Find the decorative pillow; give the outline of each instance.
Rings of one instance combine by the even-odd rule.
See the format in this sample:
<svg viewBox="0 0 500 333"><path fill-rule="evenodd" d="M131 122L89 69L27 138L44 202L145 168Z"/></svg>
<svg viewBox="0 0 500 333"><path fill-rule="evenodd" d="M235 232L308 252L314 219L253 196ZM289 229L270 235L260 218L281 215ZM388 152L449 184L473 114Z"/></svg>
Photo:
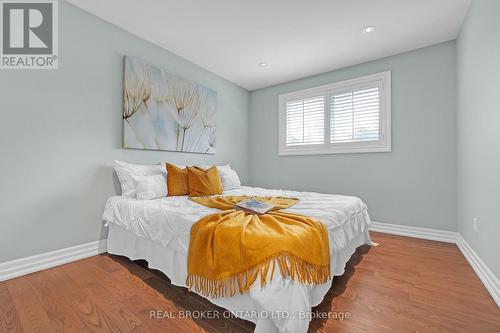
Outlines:
<svg viewBox="0 0 500 333"><path fill-rule="evenodd" d="M215 166L208 169L204 169L200 167L187 167L188 182L189 188L189 196L195 197L200 196L207 196L219 194L222 194L223 188L217 167Z"/></svg>
<svg viewBox="0 0 500 333"><path fill-rule="evenodd" d="M152 176L134 176L135 190L137 199L142 200L150 200L165 197L167 196L167 186L165 177L162 175L154 175Z"/></svg>
<svg viewBox="0 0 500 333"><path fill-rule="evenodd" d="M172 164L166 162L167 178L168 196L180 196L189 194L188 175L187 169L182 169Z"/></svg>
<svg viewBox="0 0 500 333"><path fill-rule="evenodd" d="M115 161L115 170L121 185L122 193L122 197L133 198L136 196L135 189L134 176L142 176L163 175L163 177L166 177L166 170L163 164L153 165L137 165L125 163L126 162Z"/></svg>
<svg viewBox="0 0 500 333"><path fill-rule="evenodd" d="M221 180L224 192L225 191L239 188L241 187L241 183L239 178L235 170L231 169L230 165L226 165L222 166L217 166Z"/></svg>

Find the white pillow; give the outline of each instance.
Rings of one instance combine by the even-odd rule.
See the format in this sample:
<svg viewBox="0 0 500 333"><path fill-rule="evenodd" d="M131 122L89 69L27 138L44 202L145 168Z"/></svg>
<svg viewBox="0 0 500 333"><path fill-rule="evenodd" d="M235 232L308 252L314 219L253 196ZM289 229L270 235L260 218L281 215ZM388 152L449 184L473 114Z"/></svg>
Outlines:
<svg viewBox="0 0 500 333"><path fill-rule="evenodd" d="M225 165L223 166L217 166L217 169L219 173L223 187L224 191L240 188L241 187L241 183L239 178L235 170L231 169L230 165Z"/></svg>
<svg viewBox="0 0 500 333"><path fill-rule="evenodd" d="M135 190L135 185L133 177L136 176L143 176L162 175L166 177L167 172L164 164L150 165L137 165L125 163L126 162L115 161L115 170L121 185L123 197L132 198L136 197Z"/></svg>
<svg viewBox="0 0 500 333"><path fill-rule="evenodd" d="M136 196L138 200L150 200L165 197L167 196L167 186L165 177L162 175L155 175L151 176L133 176L135 186L135 190Z"/></svg>

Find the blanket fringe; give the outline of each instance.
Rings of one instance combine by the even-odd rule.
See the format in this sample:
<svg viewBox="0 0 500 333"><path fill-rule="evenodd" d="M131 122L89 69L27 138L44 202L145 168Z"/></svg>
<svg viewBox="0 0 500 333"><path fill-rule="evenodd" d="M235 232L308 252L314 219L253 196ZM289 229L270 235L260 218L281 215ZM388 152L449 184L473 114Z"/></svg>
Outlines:
<svg viewBox="0 0 500 333"><path fill-rule="evenodd" d="M268 257L258 264L242 272L237 273L227 277L212 279L204 276L188 274L186 281L189 290L194 290L204 296L213 298L228 297L232 297L239 291L240 294L247 292L257 279L260 273L260 279L261 287L265 286L267 282L269 270L271 270L269 276L269 282L273 277L276 265L277 263L284 278L288 277L301 283L308 284L322 284L328 281L330 277L330 266L312 264L289 253L281 253Z"/></svg>

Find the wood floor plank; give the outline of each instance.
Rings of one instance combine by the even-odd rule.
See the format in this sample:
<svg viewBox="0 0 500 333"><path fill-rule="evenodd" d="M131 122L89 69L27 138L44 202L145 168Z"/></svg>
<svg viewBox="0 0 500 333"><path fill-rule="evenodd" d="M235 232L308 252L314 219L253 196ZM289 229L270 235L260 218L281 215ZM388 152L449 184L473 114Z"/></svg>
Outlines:
<svg viewBox="0 0 500 333"><path fill-rule="evenodd" d="M168 332L206 332L206 330L199 326L191 319L176 320L179 316L179 311L175 307L171 307L169 304L165 307L160 303L152 302L146 297L142 297L142 295L136 295L124 301L122 305L134 312L135 315L139 317L144 324L133 330L133 332L137 332L148 331L147 328L153 329L157 332L163 331ZM167 316L152 316L150 311L165 313L172 313Z"/></svg>
<svg viewBox="0 0 500 333"><path fill-rule="evenodd" d="M83 332L88 331L87 328L74 311L62 290L60 290L58 286L53 283L46 271L42 271L37 274L32 274L27 277L35 293L45 310L50 321L53 332Z"/></svg>
<svg viewBox="0 0 500 333"><path fill-rule="evenodd" d="M46 312L36 295L29 282L29 276L23 276L18 278L6 281L6 284L13 301L22 325L23 329L26 333L45 333L51 331L51 324Z"/></svg>
<svg viewBox="0 0 500 333"><path fill-rule="evenodd" d="M6 284L7 283L0 283L0 332L24 333L18 314L11 296Z"/></svg>
<svg viewBox="0 0 500 333"><path fill-rule="evenodd" d="M373 240L381 244L377 247L363 246L358 249L347 265L343 275L334 278L333 284L322 302L313 310L338 317L314 318L310 323L309 332L373 332L420 332L481 333L500 332L500 311L473 270L455 245L377 233L372 233ZM0 332L115 332L119 333L174 332L252 332L255 326L250 322L236 318L220 319L181 318L180 314L186 311L208 311L221 314L223 310L200 296L171 284L169 279L162 273L148 268L144 261L133 262L124 257L105 254L78 261L8 281L0 283ZM150 312L155 310L170 313L172 317L155 318ZM349 317L342 320L337 316L349 313Z"/></svg>
<svg viewBox="0 0 500 333"><path fill-rule="evenodd" d="M121 285L101 272L98 267L93 265L92 261L87 260L83 260L77 265L67 265L64 269L70 279L74 281L80 290L84 293L84 297L76 298L73 304L80 314L85 323L93 330L106 330L122 332L128 332L141 324L140 320L120 305L124 295L131 295L133 291L129 290L124 294L125 288L119 286ZM92 279L86 278L82 278L82 275L89 275L93 277Z"/></svg>
<svg viewBox="0 0 500 333"><path fill-rule="evenodd" d="M127 332L130 330L123 330L123 328L119 323L114 320L113 314L102 309L101 307L97 306L90 296L85 296L84 298L80 298L72 301L73 308L77 314L85 324L88 327L95 332L112 332L114 333Z"/></svg>
<svg viewBox="0 0 500 333"><path fill-rule="evenodd" d="M107 254L103 254L101 260L95 262L96 265L103 269L114 273L119 272L123 274L131 273L132 275L136 276L142 280L145 280L154 276L155 276L152 272L138 265L139 261L140 262L147 267L147 261L142 260L135 262L130 261L128 258L121 256L115 256Z"/></svg>

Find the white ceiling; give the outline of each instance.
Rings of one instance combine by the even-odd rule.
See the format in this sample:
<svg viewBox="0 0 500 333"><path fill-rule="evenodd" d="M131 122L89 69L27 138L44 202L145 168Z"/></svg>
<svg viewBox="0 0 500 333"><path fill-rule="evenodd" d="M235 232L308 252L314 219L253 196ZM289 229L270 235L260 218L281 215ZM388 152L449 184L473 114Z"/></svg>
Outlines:
<svg viewBox="0 0 500 333"><path fill-rule="evenodd" d="M471 0L236 0L68 0L76 5L126 30L185 58L247 89L252 90L332 70L373 60L454 39L458 34ZM369 25L376 25L376 31L369 34L362 34L362 28ZM259 67L260 62L268 63L267 67Z"/></svg>

